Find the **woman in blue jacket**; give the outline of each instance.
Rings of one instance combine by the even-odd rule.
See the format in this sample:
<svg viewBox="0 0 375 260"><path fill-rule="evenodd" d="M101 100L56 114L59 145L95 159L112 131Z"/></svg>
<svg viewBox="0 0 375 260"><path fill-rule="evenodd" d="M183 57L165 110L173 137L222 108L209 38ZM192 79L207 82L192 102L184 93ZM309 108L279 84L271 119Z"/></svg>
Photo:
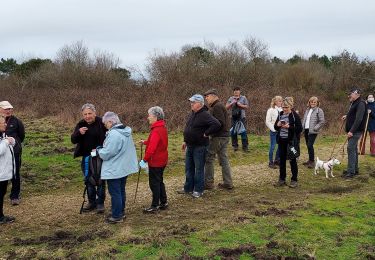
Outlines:
<svg viewBox="0 0 375 260"><path fill-rule="evenodd" d="M131 128L122 124L119 119L118 115L113 112L106 112L102 119L103 122L108 131L102 147L97 149L99 156L103 160L101 172L101 179L107 180L108 190L111 196L111 200L112 212L111 216L107 218L107 222L113 224L122 222L125 217L125 207L126 197L125 188L127 176L138 171L138 164L136 152L132 136L132 132Z"/></svg>

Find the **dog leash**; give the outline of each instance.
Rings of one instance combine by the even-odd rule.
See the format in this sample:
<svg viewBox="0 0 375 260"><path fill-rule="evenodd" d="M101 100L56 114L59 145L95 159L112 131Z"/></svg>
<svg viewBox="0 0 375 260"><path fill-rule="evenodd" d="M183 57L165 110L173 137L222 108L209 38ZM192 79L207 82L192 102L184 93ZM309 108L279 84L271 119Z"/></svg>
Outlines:
<svg viewBox="0 0 375 260"><path fill-rule="evenodd" d="M344 124L344 122L346 121L342 120L341 126L336 136L336 140L335 140L333 148L331 154L329 158L332 158L333 154L337 144L338 140L340 136L340 134L343 128ZM345 144L347 140L346 140L344 144L345 146Z"/></svg>

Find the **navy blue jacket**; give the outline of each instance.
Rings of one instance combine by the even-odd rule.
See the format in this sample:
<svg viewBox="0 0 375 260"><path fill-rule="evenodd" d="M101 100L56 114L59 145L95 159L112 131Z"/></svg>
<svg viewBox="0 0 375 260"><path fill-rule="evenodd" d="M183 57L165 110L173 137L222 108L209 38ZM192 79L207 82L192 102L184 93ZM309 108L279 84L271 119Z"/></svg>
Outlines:
<svg viewBox="0 0 375 260"><path fill-rule="evenodd" d="M368 128L366 129L370 132L374 132L375 130L375 102L372 102L367 104L368 109L372 110L371 111L371 113L369 115Z"/></svg>

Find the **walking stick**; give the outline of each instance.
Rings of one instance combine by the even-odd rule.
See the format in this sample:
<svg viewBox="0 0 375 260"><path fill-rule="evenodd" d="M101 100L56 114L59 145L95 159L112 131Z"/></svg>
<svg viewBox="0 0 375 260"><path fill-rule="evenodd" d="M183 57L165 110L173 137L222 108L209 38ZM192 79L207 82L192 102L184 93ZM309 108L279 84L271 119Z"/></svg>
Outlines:
<svg viewBox="0 0 375 260"><path fill-rule="evenodd" d="M136 198L138 189L139 181L140 177L141 167L139 167L137 182L136 187L134 199L134 203L136 202ZM143 143L141 143L141 151L140 162L143 158Z"/></svg>
<svg viewBox="0 0 375 260"><path fill-rule="evenodd" d="M83 196L83 201L80 209L80 213L81 215L83 211L83 207L86 201L85 197L87 190L87 186L86 184L84 189Z"/></svg>
<svg viewBox="0 0 375 260"><path fill-rule="evenodd" d="M363 153L363 154L362 153L362 151L364 147L366 141L367 131L368 123L371 111L372 110L368 110L368 115L366 121L364 132L362 136L362 140L360 150L360 155L361 155L364 155L365 154L365 150Z"/></svg>
<svg viewBox="0 0 375 260"><path fill-rule="evenodd" d="M344 125L345 120L342 120L342 123L340 128L336 136L336 140L335 140L333 148L331 154L329 158L332 159L333 154L337 143L339 137Z"/></svg>

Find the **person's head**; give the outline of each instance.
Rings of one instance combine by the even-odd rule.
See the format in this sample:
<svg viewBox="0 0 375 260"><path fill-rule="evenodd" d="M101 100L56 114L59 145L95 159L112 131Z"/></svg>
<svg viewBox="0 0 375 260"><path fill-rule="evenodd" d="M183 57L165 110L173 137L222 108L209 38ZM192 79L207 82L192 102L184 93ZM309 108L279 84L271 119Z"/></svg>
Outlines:
<svg viewBox="0 0 375 260"><path fill-rule="evenodd" d="M81 111L83 120L89 124L93 123L95 122L96 114L96 110L94 105L89 103L87 103L82 106Z"/></svg>
<svg viewBox="0 0 375 260"><path fill-rule="evenodd" d="M292 108L293 108L294 104L294 101L292 97L287 97L283 99L282 104L282 108L284 113L286 114L290 113Z"/></svg>
<svg viewBox="0 0 375 260"><path fill-rule="evenodd" d="M6 122L5 118L6 117L0 116L0 132L5 132L6 128Z"/></svg>
<svg viewBox="0 0 375 260"><path fill-rule="evenodd" d="M373 103L374 101L374 95L373 94L369 94L367 97L367 102L369 103Z"/></svg>
<svg viewBox="0 0 375 260"><path fill-rule="evenodd" d="M199 111L204 105L204 100L203 96L199 94L196 94L194 95L190 98L189 99L191 106L192 111L195 112Z"/></svg>
<svg viewBox="0 0 375 260"><path fill-rule="evenodd" d="M215 102L215 101L219 99L218 97L217 90L215 89L211 89L209 90L204 93L204 97L208 104L210 105Z"/></svg>
<svg viewBox="0 0 375 260"><path fill-rule="evenodd" d="M233 95L236 97L240 97L241 93L240 87L237 86L233 88Z"/></svg>
<svg viewBox="0 0 375 260"><path fill-rule="evenodd" d="M164 120L164 113L162 108L158 106L155 106L148 109L148 120L150 125L160 120Z"/></svg>
<svg viewBox="0 0 375 260"><path fill-rule="evenodd" d="M311 108L318 107L319 107L320 103L317 97L313 96L309 99L307 106Z"/></svg>
<svg viewBox="0 0 375 260"><path fill-rule="evenodd" d="M117 114L113 112L109 111L105 113L102 118L102 121L106 128L108 129L112 128L112 126L116 125L121 123L121 122Z"/></svg>
<svg viewBox="0 0 375 260"><path fill-rule="evenodd" d="M359 87L354 87L349 91L348 95L349 101L352 102L358 99L361 95L361 89L357 88Z"/></svg>
<svg viewBox="0 0 375 260"><path fill-rule="evenodd" d="M0 115L5 116L3 117L8 117L12 116L13 112L13 106L9 103L11 102L5 101L1 101L0 104Z"/></svg>
<svg viewBox="0 0 375 260"><path fill-rule="evenodd" d="M281 96L276 96L272 98L271 103L271 107L274 108L276 107L274 106L280 107L282 106L282 102L283 100Z"/></svg>

